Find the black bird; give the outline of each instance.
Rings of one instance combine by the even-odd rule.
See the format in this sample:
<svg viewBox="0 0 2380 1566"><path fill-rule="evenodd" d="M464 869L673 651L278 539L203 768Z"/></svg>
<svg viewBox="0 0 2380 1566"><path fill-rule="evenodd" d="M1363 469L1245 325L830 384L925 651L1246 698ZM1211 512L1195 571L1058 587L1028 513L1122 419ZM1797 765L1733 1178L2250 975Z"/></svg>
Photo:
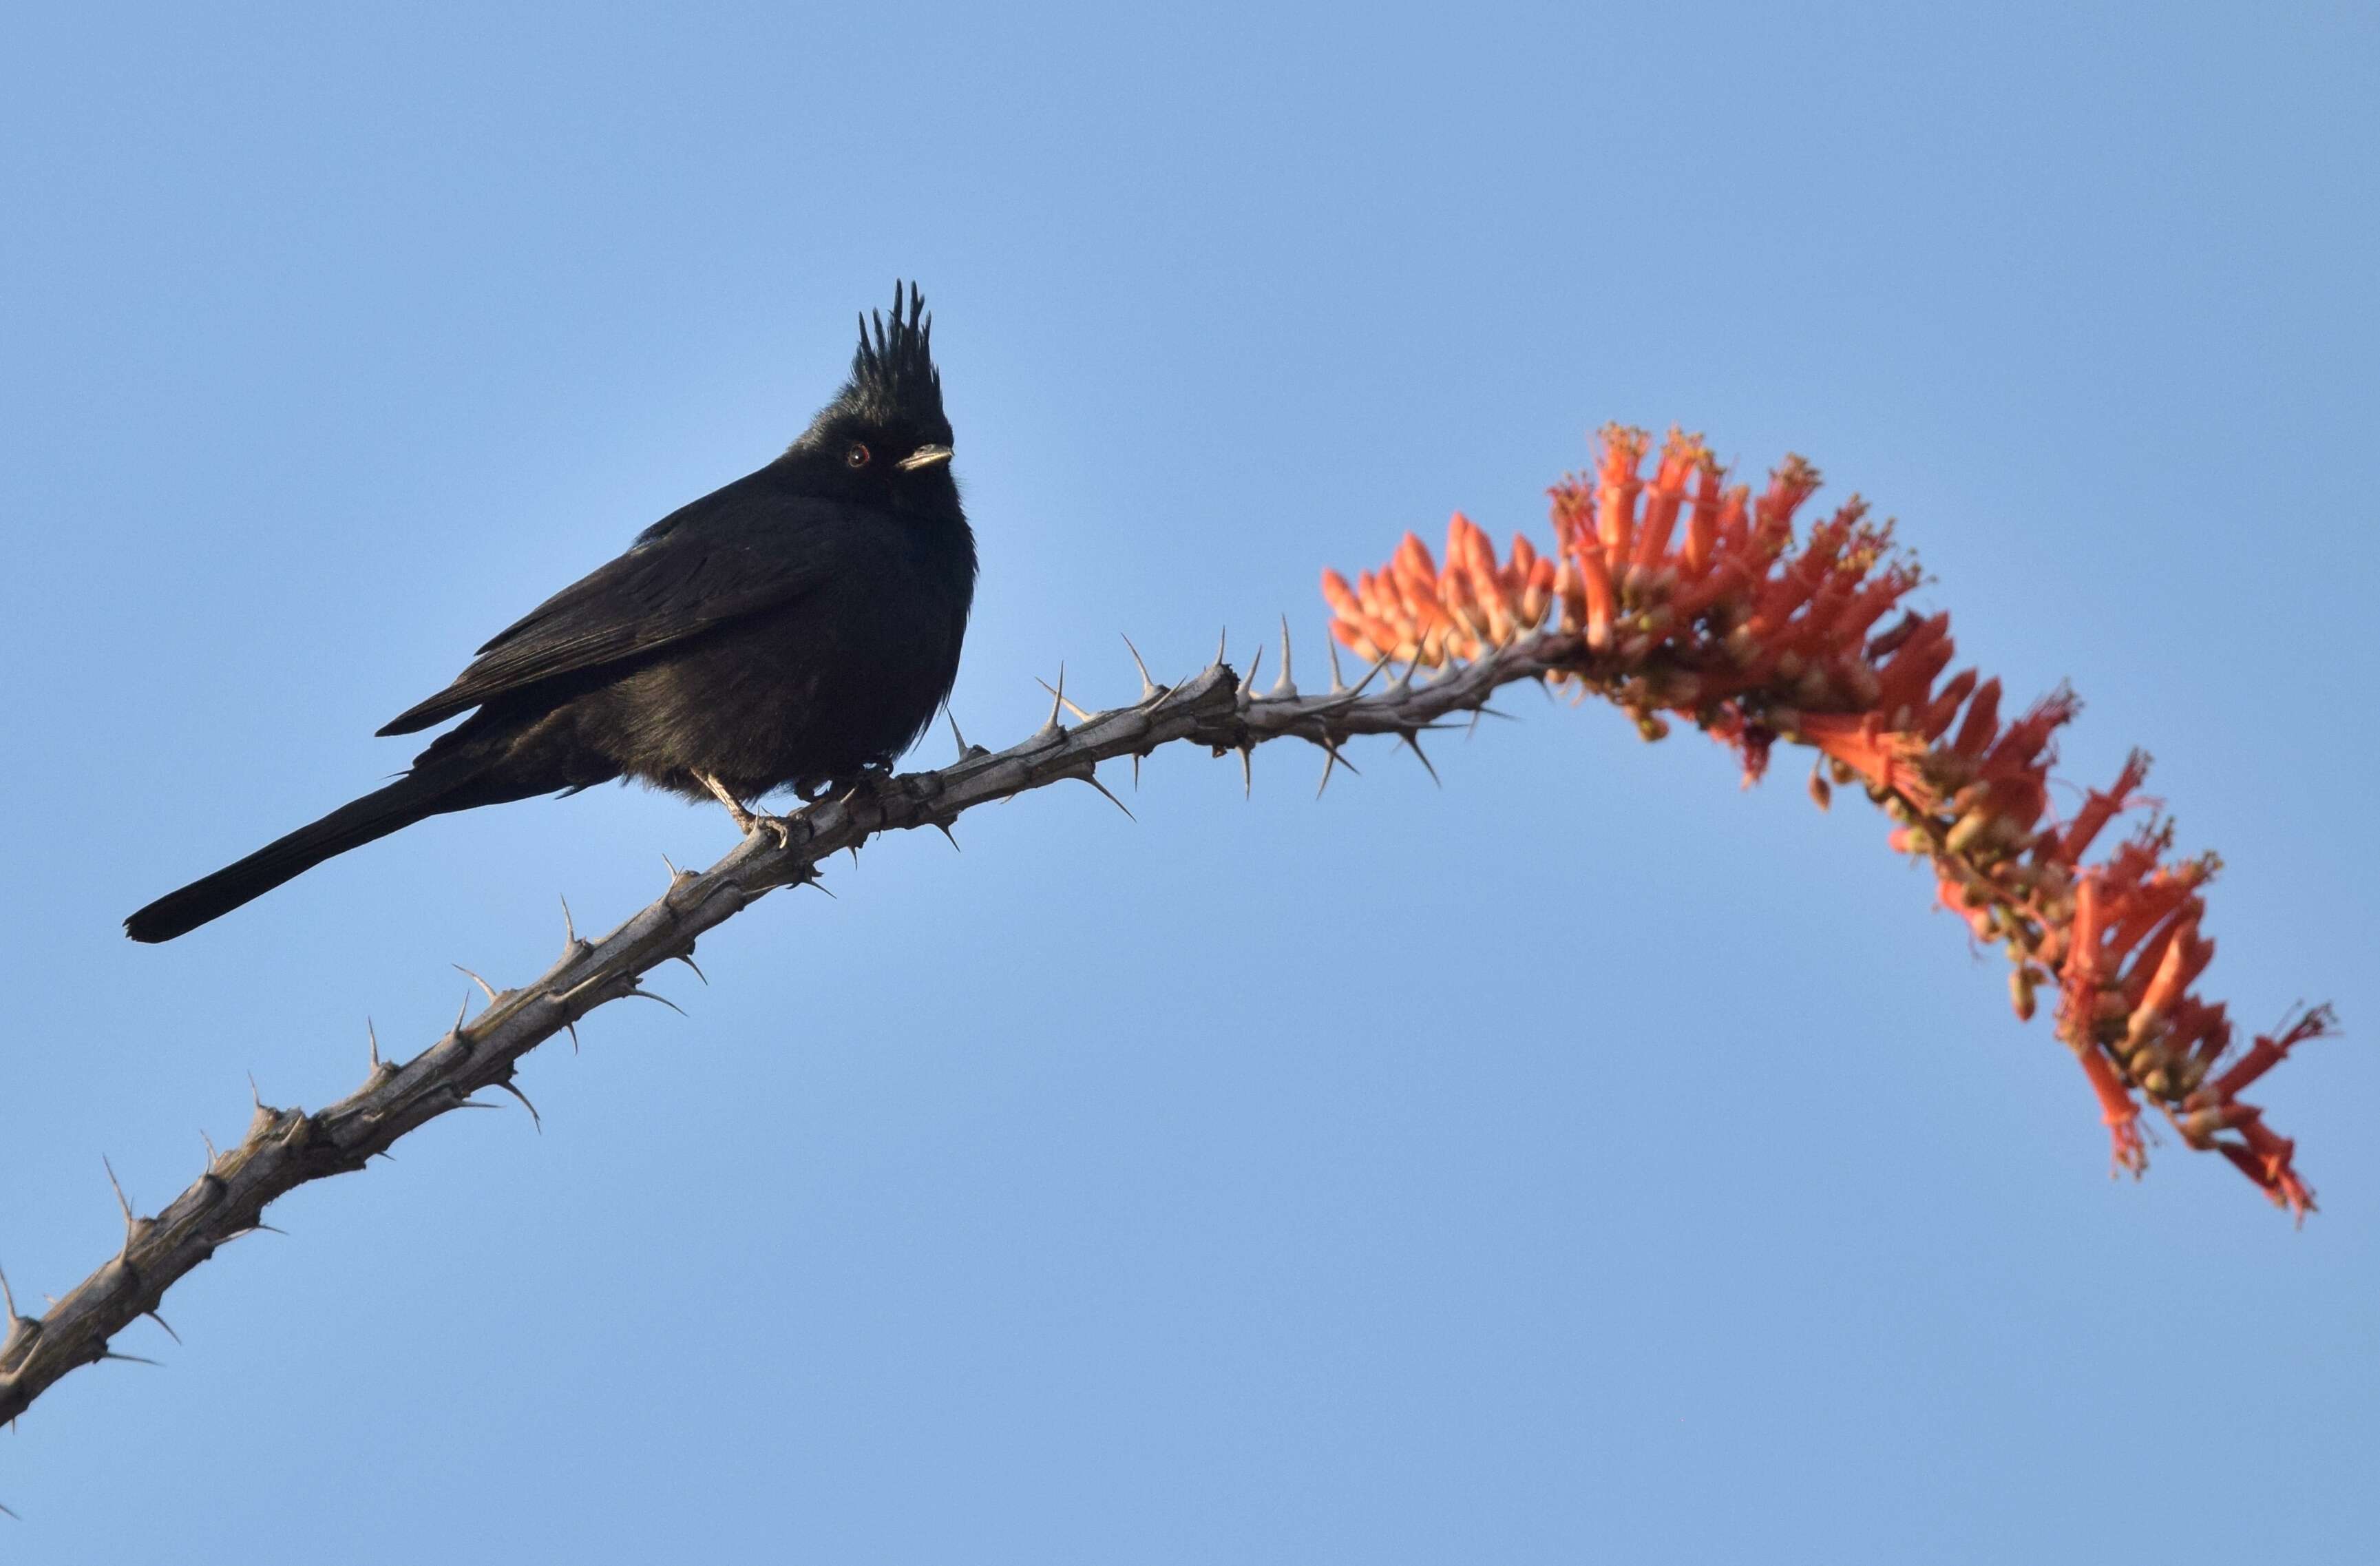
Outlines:
<svg viewBox="0 0 2380 1566"><path fill-rule="evenodd" d="M717 798L747 833L759 822L747 803L789 785L806 795L872 776L917 738L953 683L978 569L974 544L950 466L953 444L919 290L896 285L891 319L864 317L849 382L781 458L650 526L625 554L562 592L492 640L448 688L396 716L380 734L413 733L475 708L468 719L430 744L398 780L133 913L125 928L138 941L166 941L224 914L325 860L433 815L633 777L697 800Z"/></svg>

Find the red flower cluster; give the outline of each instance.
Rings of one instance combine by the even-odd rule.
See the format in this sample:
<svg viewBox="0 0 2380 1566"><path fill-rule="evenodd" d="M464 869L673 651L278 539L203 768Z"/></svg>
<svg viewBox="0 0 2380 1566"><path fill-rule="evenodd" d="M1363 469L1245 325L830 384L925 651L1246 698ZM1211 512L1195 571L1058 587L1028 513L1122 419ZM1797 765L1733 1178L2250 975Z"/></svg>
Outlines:
<svg viewBox="0 0 2380 1566"><path fill-rule="evenodd" d="M2327 1008L2304 1013L2232 1058L2226 1009L2192 993L2214 949L2199 932L2215 857L2170 862L2171 828L2154 819L2097 864L2083 857L2116 815L2137 806L2147 759L2136 752L2111 789L2092 794L2070 822L2052 817L2047 786L2053 735L2080 707L2063 688L2010 721L2000 718L2001 684L1969 669L1944 679L1955 654L1947 616L1907 613L1876 630L1923 579L1856 496L1797 541L1793 518L1821 481L1806 461L1790 457L1759 496L1729 479L1699 438L1671 431L1646 477L1646 433L1615 426L1602 431L1597 473L1567 478L1551 490L1555 551L1546 557L1520 535L1500 562L1487 534L1458 513L1450 525L1444 567L1409 532L1388 565L1350 583L1334 570L1322 576L1336 638L1362 657L1435 666L1486 657L1524 640L1560 680L1621 704L1648 740L1669 732L1665 713L1689 718L1739 752L1748 782L1761 776L1779 740L1820 752L1810 787L1823 807L1837 785L1856 782L1895 820L1892 846L1931 863L1942 904L1961 915L1977 938L2007 950L2015 1010L2030 1020L2041 985L2058 988L2058 1034L2080 1058L2109 1127L2119 1169L2145 1168L2139 1118L2143 1099L2160 1108L2190 1146L2220 1151L2277 1203L2302 1217L2313 1196L2292 1166L2293 1147L2236 1095L2302 1042L2333 1027Z"/></svg>

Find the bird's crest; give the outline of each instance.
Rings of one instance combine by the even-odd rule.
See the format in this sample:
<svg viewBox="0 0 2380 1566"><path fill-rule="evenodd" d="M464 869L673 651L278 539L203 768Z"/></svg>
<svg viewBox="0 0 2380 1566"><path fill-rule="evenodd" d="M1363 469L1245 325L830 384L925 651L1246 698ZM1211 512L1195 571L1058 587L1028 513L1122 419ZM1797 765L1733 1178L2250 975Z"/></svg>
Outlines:
<svg viewBox="0 0 2380 1566"><path fill-rule="evenodd" d="M859 340L849 380L837 400L840 405L883 422L902 422L923 429L948 431L942 408L939 374L930 355L931 317L924 312L921 291L912 283L906 287L906 315L904 311L904 286L896 281L890 320L876 311L861 317Z"/></svg>

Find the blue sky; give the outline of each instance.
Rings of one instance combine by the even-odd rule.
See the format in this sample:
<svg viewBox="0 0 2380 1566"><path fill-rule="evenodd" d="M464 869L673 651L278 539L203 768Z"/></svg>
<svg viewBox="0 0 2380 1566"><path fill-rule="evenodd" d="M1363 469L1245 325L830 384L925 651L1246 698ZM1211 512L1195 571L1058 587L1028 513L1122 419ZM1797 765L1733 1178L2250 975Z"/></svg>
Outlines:
<svg viewBox="0 0 2380 1566"><path fill-rule="evenodd" d="M1739 7L1187 9L409 6L21 11L0 65L0 493L11 749L0 805L13 893L0 915L0 1264L27 1301L80 1278L117 1232L101 1156L153 1208L266 1098L318 1106L360 1079L367 1023L409 1051L452 1018L466 964L506 983L543 966L561 936L557 896L604 927L733 842L722 813L616 789L438 821L339 861L186 941L141 949L116 933L126 911L362 790L411 755L370 730L448 678L480 640L668 510L769 458L834 388L856 311L909 275L927 287L985 573L954 706L971 738L1006 743L1040 720L1039 675L1107 701L1135 691L1120 630L1172 674L1288 615L1318 639L1318 569L1366 566L1458 507L1506 537L1606 420L1698 428L1751 472L1795 448L1902 520L1971 655L2022 694L2071 677L2088 701L2063 770L2099 782L2142 743L2190 848L2221 849L2209 987L2253 1024L2327 996L2349 1022L2263 1095L2325 1203L2300 1233L2219 1161L2164 1147L2145 1181L2113 1183L2088 1092L1858 807L1815 813L1791 769L1753 794L1698 737L1644 747L1617 715L1543 705L1436 753L1445 788L1381 749L1315 801L1313 757L1258 754L1253 801L1229 759L1157 757L1126 821L1087 789L1048 790L834 867L826 898L771 899L660 986L692 1015L613 1008L523 1077L543 1112L450 1117L363 1175L310 1187L196 1275L122 1345L165 1362L77 1372L0 1442L14 1552L46 1561L252 1560L258 1539L339 1537L353 1560L2058 1561L2127 1552L2362 1560L2380 1515L2380 1156L2372 1135L2374 529L2380 27L2355 7Z"/></svg>

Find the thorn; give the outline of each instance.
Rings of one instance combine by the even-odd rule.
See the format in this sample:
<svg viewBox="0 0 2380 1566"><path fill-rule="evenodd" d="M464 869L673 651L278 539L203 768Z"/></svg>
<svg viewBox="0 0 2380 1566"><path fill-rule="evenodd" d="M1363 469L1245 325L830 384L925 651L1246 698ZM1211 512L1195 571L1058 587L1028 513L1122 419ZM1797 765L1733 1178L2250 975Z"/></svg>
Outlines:
<svg viewBox="0 0 2380 1566"><path fill-rule="evenodd" d="M1244 798L1252 798L1252 745L1244 744L1238 748L1244 774Z"/></svg>
<svg viewBox="0 0 2380 1566"><path fill-rule="evenodd" d="M478 984L492 1003L497 997L497 993L485 979L474 972L458 964L449 964Z"/></svg>
<svg viewBox="0 0 2380 1566"><path fill-rule="evenodd" d="M13 1323L21 1318L15 1304L12 1289L8 1286L4 1270L0 1270L0 1302L4 1302L8 1322Z"/></svg>
<svg viewBox="0 0 2380 1566"><path fill-rule="evenodd" d="M461 1004L458 1008L457 1017L450 1027L450 1033L459 1039L468 1011L468 992L466 992Z"/></svg>
<svg viewBox="0 0 2380 1566"><path fill-rule="evenodd" d="M674 960L680 961L697 973L698 979L708 987L708 977L695 962L690 948L686 952L674 954Z"/></svg>
<svg viewBox="0 0 2380 1566"><path fill-rule="evenodd" d="M962 763L968 759L970 749L956 723L954 715L945 702L944 710L957 750L957 760Z"/></svg>
<svg viewBox="0 0 2380 1566"><path fill-rule="evenodd" d="M255 1108L261 1110L265 1108L261 1098L261 1090L258 1086L254 1074L251 1070L247 1075L251 1086L252 1103Z"/></svg>
<svg viewBox="0 0 2380 1566"><path fill-rule="evenodd" d="M1213 662L1215 667L1222 665L1227 645L1228 630L1226 626L1219 635L1219 644Z"/></svg>
<svg viewBox="0 0 2380 1566"><path fill-rule="evenodd" d="M11 1509L0 1503L0 1513L4 1513L12 1520L21 1522L21 1517ZM15 1422L11 1420L10 1424L13 1430Z"/></svg>
<svg viewBox="0 0 2380 1566"><path fill-rule="evenodd" d="M210 1174L220 1161L220 1156L210 1136L201 1129L201 1138L208 1154L208 1170Z"/></svg>
<svg viewBox="0 0 2380 1566"><path fill-rule="evenodd" d="M667 854L663 853L662 857L668 872L673 885L685 874L674 863Z"/></svg>
<svg viewBox="0 0 2380 1566"><path fill-rule="evenodd" d="M1055 698L1050 722L1046 727L1054 726L1058 704L1062 704L1080 721L1088 721L1091 716L1062 694L1062 667L1061 687L1052 687L1048 681L1037 679L1045 691L1050 691Z"/></svg>
<svg viewBox="0 0 2380 1566"><path fill-rule="evenodd" d="M943 834L956 852L960 848L951 828L950 824L938 820L929 823Z"/></svg>
<svg viewBox="0 0 2380 1566"><path fill-rule="evenodd" d="M599 971L581 980L565 991L546 991L546 997L565 1007L582 995L616 982L621 975Z"/></svg>
<svg viewBox="0 0 2380 1566"><path fill-rule="evenodd" d="M1079 775L1082 779L1125 814L1128 819L1137 821L1131 811L1097 778L1095 772L1087 772Z"/></svg>
<svg viewBox="0 0 2380 1566"><path fill-rule="evenodd" d="M580 1041L576 1030L575 1021L565 1021L565 1025L572 1039L574 1055L578 1054L580 1049Z"/></svg>
<svg viewBox="0 0 2380 1566"><path fill-rule="evenodd" d="M371 1020L368 1017L368 1038L370 1067L376 1071L382 1063L379 1047L377 1043L376 1031Z"/></svg>
<svg viewBox="0 0 2380 1566"><path fill-rule="evenodd" d="M632 988L625 993L627 997L651 999L664 1005L683 1017L687 1015L676 1004L655 993L637 988Z"/></svg>
<svg viewBox="0 0 2380 1566"><path fill-rule="evenodd" d="M127 1230L127 1247L130 1243L131 1232L135 1220L131 1206L108 1158L103 1154L102 1162L106 1170L125 1220Z"/></svg>
<svg viewBox="0 0 2380 1566"><path fill-rule="evenodd" d="M1256 700L1252 684L1260 667L1266 648L1260 643L1257 650L1250 658L1248 667L1240 682L1240 699L1244 702Z"/></svg>
<svg viewBox="0 0 2380 1566"><path fill-rule="evenodd" d="M1331 669L1332 683L1331 691L1335 694L1346 689L1341 668L1337 640L1334 635L1325 639Z"/></svg>
<svg viewBox="0 0 2380 1566"><path fill-rule="evenodd" d="M1379 673L1389 666L1390 660L1386 655L1376 660L1353 687L1338 693L1314 710L1314 716L1327 716L1347 710L1360 699L1363 691Z"/></svg>
<svg viewBox="0 0 2380 1566"><path fill-rule="evenodd" d="M1145 701L1153 696L1161 695L1162 690L1151 678L1141 655L1128 635L1122 637L1131 653L1142 682L1141 700Z"/></svg>
<svg viewBox="0 0 2380 1566"><path fill-rule="evenodd" d="M541 1118L534 1106L519 1089L510 1081L497 1081L493 1085L509 1093L517 1099L531 1115L535 1129L541 1136Z"/></svg>
<svg viewBox="0 0 2380 1566"><path fill-rule="evenodd" d="M1135 752L1132 755L1134 787L1137 794L1140 787L1140 766L1142 756L1140 752Z"/></svg>
<svg viewBox="0 0 2380 1566"><path fill-rule="evenodd" d="M157 1323L178 1346L182 1343L178 1334L158 1312L152 1309L143 1314Z"/></svg>
<svg viewBox="0 0 2380 1566"><path fill-rule="evenodd" d="M814 875L796 884L812 887L830 897L831 899L839 900L836 894L823 885L823 881Z"/></svg>
<svg viewBox="0 0 2380 1566"><path fill-rule="evenodd" d="M1474 709L1475 716L1491 717L1505 721L1519 721L1511 715L1483 702Z"/></svg>
<svg viewBox="0 0 2380 1566"><path fill-rule="evenodd" d="M1433 765L1419 743L1417 730L1410 728L1399 731L1400 741L1411 749L1432 777L1434 783L1442 788L1442 784Z"/></svg>
<svg viewBox="0 0 2380 1566"><path fill-rule="evenodd" d="M575 922L565 895L561 895L560 899L565 921L565 949L574 948L579 944L575 929Z"/></svg>
<svg viewBox="0 0 2380 1566"><path fill-rule="evenodd" d="M1274 697L1294 697L1297 693L1293 683L1293 654L1289 624L1284 614L1281 618L1282 647L1281 673L1269 695Z"/></svg>
<svg viewBox="0 0 2380 1566"><path fill-rule="evenodd" d="M1064 666L1062 662L1057 684L1053 687L1045 681L1041 681L1045 690L1050 690L1053 694L1053 705L1042 728L1043 732L1057 729L1060 707L1068 705L1063 693Z"/></svg>
<svg viewBox="0 0 2380 1566"><path fill-rule="evenodd" d="M1360 772L1331 741L1326 740L1318 741L1326 752L1326 765L1315 798L1320 799L1335 767L1342 766L1354 775L1360 776Z"/></svg>
<svg viewBox="0 0 2380 1566"><path fill-rule="evenodd" d="M158 1366L159 1361L143 1356L120 1352L106 1348L97 1357L101 1360L115 1360L154 1366Z"/></svg>

